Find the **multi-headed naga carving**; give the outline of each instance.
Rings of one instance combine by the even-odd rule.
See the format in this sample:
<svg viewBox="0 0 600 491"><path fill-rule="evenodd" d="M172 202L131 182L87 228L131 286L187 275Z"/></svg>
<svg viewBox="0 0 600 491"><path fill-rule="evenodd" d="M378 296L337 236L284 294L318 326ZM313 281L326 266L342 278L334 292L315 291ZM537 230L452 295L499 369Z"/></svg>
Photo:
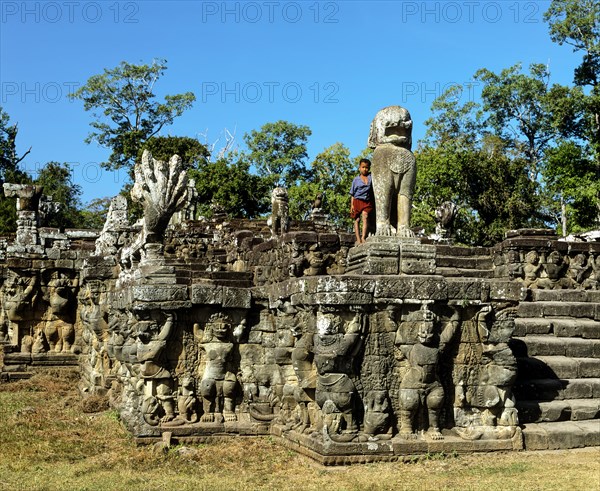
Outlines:
<svg viewBox="0 0 600 491"><path fill-rule="evenodd" d="M185 205L188 185L188 180L181 157L174 154L168 162L154 159L148 150L144 150L141 161L134 166L135 182L131 192L132 198L143 204L144 212L143 235L142 244L157 243L162 244L165 231L173 214Z"/></svg>

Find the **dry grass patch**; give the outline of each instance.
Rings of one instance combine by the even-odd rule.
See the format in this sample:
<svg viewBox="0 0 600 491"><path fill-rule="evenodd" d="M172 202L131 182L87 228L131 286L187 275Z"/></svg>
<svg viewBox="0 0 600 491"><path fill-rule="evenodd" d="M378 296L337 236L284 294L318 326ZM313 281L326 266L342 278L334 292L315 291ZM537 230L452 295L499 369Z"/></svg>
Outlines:
<svg viewBox="0 0 600 491"><path fill-rule="evenodd" d="M35 376L32 380L0 385L0 489L22 490L156 490L171 489L180 491L221 490L401 490L554 490L561 489L593 491L600 490L600 449L584 449L579 451L499 453L457 456L428 455L409 463L383 463L337 468L326 468L285 448L272 438L233 438L211 444L172 447L167 454L157 453L152 446L138 448L113 411L84 414L82 403L74 390L76 380L68 380L55 376Z"/></svg>

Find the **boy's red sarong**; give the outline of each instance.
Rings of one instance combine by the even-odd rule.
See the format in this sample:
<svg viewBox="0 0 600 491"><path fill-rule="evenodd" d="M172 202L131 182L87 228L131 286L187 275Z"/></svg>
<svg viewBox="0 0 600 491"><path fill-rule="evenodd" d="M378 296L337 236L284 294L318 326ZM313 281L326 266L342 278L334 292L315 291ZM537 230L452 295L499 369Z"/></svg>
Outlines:
<svg viewBox="0 0 600 491"><path fill-rule="evenodd" d="M355 219L361 216L362 212L365 211L369 214L373 211L373 206L372 202L366 201L361 200L356 198L352 198L353 209L354 211L350 214L352 219Z"/></svg>

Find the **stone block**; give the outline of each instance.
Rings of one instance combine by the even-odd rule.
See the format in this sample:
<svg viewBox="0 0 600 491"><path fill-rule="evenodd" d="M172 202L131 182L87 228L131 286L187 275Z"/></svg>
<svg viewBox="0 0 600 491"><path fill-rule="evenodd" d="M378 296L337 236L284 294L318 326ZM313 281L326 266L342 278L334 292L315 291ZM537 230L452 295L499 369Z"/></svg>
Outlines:
<svg viewBox="0 0 600 491"><path fill-rule="evenodd" d="M397 275L399 272L400 256L400 243L396 240L385 240L375 237L370 237L365 244L350 249L348 255L348 271L372 275Z"/></svg>
<svg viewBox="0 0 600 491"><path fill-rule="evenodd" d="M595 388L597 393L600 392L600 380L592 379L570 379L562 392L563 398L566 399L575 399L590 398L594 396L594 390Z"/></svg>
<svg viewBox="0 0 600 491"><path fill-rule="evenodd" d="M326 293L316 293L312 295L305 295L306 299L310 298L312 300L311 304L318 305L368 305L372 303L373 297L369 294L353 292L330 292Z"/></svg>
<svg viewBox="0 0 600 491"><path fill-rule="evenodd" d="M320 247L334 247L338 245L340 239L338 234L334 233L319 233L318 236L318 243Z"/></svg>
<svg viewBox="0 0 600 491"><path fill-rule="evenodd" d="M183 301L188 300L188 290L186 285L137 285L133 287L133 297L135 301L148 302L160 302Z"/></svg>
<svg viewBox="0 0 600 491"><path fill-rule="evenodd" d="M488 285L483 285L482 280L477 280L457 278L446 278L447 286L447 294L449 300L454 300L463 301L467 300L472 301L478 301L482 300L482 288L484 288Z"/></svg>
<svg viewBox="0 0 600 491"><path fill-rule="evenodd" d="M582 421L577 422L577 426L580 428L583 433L583 446L588 447L593 447L600 446L600 420L596 420Z"/></svg>
<svg viewBox="0 0 600 491"><path fill-rule="evenodd" d="M318 236L316 232L304 231L295 231L293 232L289 232L283 235L283 241L287 243L294 242L300 244L316 244L318 241Z"/></svg>
<svg viewBox="0 0 600 491"><path fill-rule="evenodd" d="M60 249L56 248L49 248L45 250L46 256L51 260L56 260L60 258L61 253Z"/></svg>
<svg viewBox="0 0 600 491"><path fill-rule="evenodd" d="M546 431L548 438L548 449L553 450L575 448L579 448L585 446L585 432L578 424L571 422L558 422L554 423L547 423Z"/></svg>
<svg viewBox="0 0 600 491"><path fill-rule="evenodd" d="M541 424L532 423L524 425L523 429L524 443L525 450L548 450L548 437L547 433L544 428Z"/></svg>
<svg viewBox="0 0 600 491"><path fill-rule="evenodd" d="M249 290L241 288L223 287L222 307L231 308L241 308L248 309L251 307L252 299L251 293Z"/></svg>
<svg viewBox="0 0 600 491"><path fill-rule="evenodd" d="M513 335L519 337L528 335L547 334L552 333L553 325L552 321L550 319L540 318L517 318L515 321L515 330Z"/></svg>
<svg viewBox="0 0 600 491"><path fill-rule="evenodd" d="M549 374L552 373L557 377L562 379L579 378L579 365L576 359L563 356L541 356L537 359L547 366Z"/></svg>
<svg viewBox="0 0 600 491"><path fill-rule="evenodd" d="M29 259L17 257L8 257L6 260L6 264L8 268L15 269L28 269L32 267L32 261Z"/></svg>
<svg viewBox="0 0 600 491"><path fill-rule="evenodd" d="M600 351L600 340L588 340L577 338L556 338L559 342L562 341L565 343L565 355L576 358L582 357L583 358L588 357L590 358L595 356L595 351Z"/></svg>
<svg viewBox="0 0 600 491"><path fill-rule="evenodd" d="M263 333L261 331L251 330L248 335L248 343L251 344L255 344L260 345L262 342L262 337Z"/></svg>
<svg viewBox="0 0 600 491"><path fill-rule="evenodd" d="M195 284L191 286L191 299L193 304L221 304L223 299L223 287L217 286L212 286Z"/></svg>
<svg viewBox="0 0 600 491"><path fill-rule="evenodd" d="M578 376L584 378L600 378L600 358L578 358L577 360L579 367L579 371Z"/></svg>
<svg viewBox="0 0 600 491"><path fill-rule="evenodd" d="M310 293L343 292L355 292L372 294L375 288L376 281L367 277L357 276L351 276L345 275L343 276L323 276L307 277L300 280L300 289L305 292Z"/></svg>
<svg viewBox="0 0 600 491"><path fill-rule="evenodd" d="M58 268L69 269L73 269L74 267L74 261L71 259L58 259L56 260L55 261L55 267Z"/></svg>
<svg viewBox="0 0 600 491"><path fill-rule="evenodd" d="M377 281L374 293L374 298L399 299L447 300L447 282L442 277L436 276L403 276L398 278L382 278Z"/></svg>
<svg viewBox="0 0 600 491"><path fill-rule="evenodd" d="M554 334L559 337L579 337L591 339L596 339L600 338L600 323L592 320L584 319L566 319L556 318L551 320L554 327Z"/></svg>
<svg viewBox="0 0 600 491"><path fill-rule="evenodd" d="M509 281L493 280L489 282L489 296L491 300L502 301L524 301L527 295L528 289L523 287L522 283L517 281Z"/></svg>
<svg viewBox="0 0 600 491"><path fill-rule="evenodd" d="M346 233L340 233L339 236L340 246L345 247L351 247L355 242L355 236L354 234Z"/></svg>
<svg viewBox="0 0 600 491"><path fill-rule="evenodd" d="M539 403L541 413L537 421L546 422L552 422L569 420L571 416L571 408L570 401L561 400L559 401L552 401ZM519 417L522 415L519 412Z"/></svg>
<svg viewBox="0 0 600 491"><path fill-rule="evenodd" d="M580 400L570 400L571 420L576 421L581 421L595 419L600 416L600 400L596 399L584 399ZM600 431L600 421L597 421L598 428Z"/></svg>
<svg viewBox="0 0 600 491"><path fill-rule="evenodd" d="M519 317L527 317L531 318L540 317L584 317L593 318L594 314L594 305L585 303L573 303L551 302L522 302L518 308L518 313Z"/></svg>
<svg viewBox="0 0 600 491"><path fill-rule="evenodd" d="M96 240L99 235L99 231L91 229L65 229L65 233L68 238L72 240Z"/></svg>

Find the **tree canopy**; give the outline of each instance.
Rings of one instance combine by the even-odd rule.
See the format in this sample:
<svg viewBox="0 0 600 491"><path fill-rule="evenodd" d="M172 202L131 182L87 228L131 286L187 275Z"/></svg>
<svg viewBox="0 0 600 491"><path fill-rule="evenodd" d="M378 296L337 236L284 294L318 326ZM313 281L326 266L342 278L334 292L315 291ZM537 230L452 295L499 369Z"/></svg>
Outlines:
<svg viewBox="0 0 600 491"><path fill-rule="evenodd" d="M108 169L118 169L124 167L131 167L145 141L156 135L166 126L172 124L175 118L181 115L186 109L190 108L195 100L195 95L191 92L174 95L166 95L163 102L158 102L154 93L155 85L167 69L166 60L154 60L151 64L135 65L123 61L115 68L107 69L101 74L90 77L85 85L79 88L71 97L84 101L84 110L92 112L94 120L91 124L93 130L86 139L87 143L96 142L112 151L107 161L101 164Z"/></svg>
<svg viewBox="0 0 600 491"><path fill-rule="evenodd" d="M188 171L190 177L194 179L198 196L198 214L208 217L212 216L215 205L233 217L253 218L267 212L270 205L268 198L271 189L269 183L263 178L250 172L250 163L244 156L237 153L230 153L214 161L205 161L200 165Z"/></svg>
<svg viewBox="0 0 600 491"><path fill-rule="evenodd" d="M283 185L289 188L297 184L298 180L306 178L306 160L308 156L306 145L308 138L312 133L308 126L296 124L281 120L276 122L263 124L259 131L253 130L248 134L244 134L244 140L248 148L247 158L251 165L255 168L259 175L271 181L273 186Z"/></svg>
<svg viewBox="0 0 600 491"><path fill-rule="evenodd" d="M17 155L16 142L18 131L18 124L11 124L9 116L0 105L0 234L13 233L16 229L16 208L14 199L5 197L2 187L5 182L18 183L27 183L31 181L30 177L20 169L19 165L29 153L31 148L21 155Z"/></svg>
<svg viewBox="0 0 600 491"><path fill-rule="evenodd" d="M81 205L80 196L82 192L81 187L73 182L72 170L67 164L51 161L46 164L40 171L35 181L36 185L43 186L43 194L52 198L52 203L56 205L49 211L43 224L50 227L54 227L62 229L69 228L79 228L82 224L82 218L80 214Z"/></svg>
<svg viewBox="0 0 600 491"><path fill-rule="evenodd" d="M433 102L425 138L415 152L418 161L417 184L413 206L413 224L431 232L435 225L435 209L446 200L459 205L455 228L459 243L488 246L502 239L508 228L555 226L564 234L581 231L600 225L600 4L595 0L552 0L544 16L552 42L569 45L582 56L571 85L554 84L548 66L537 62L524 69L520 63L495 71L481 67L471 78L481 86L481 99L461 103L459 95L465 87L455 84ZM153 91L168 67L165 60L155 60L150 64L137 65L124 62L91 78L73 94L93 116L87 143L94 141L112 151L103 166L108 169L130 168L146 148L158 159L167 160L175 153L181 156L197 187L199 212L209 217L216 205L231 216L252 218L268 213L271 189L276 186L288 187L291 218L306 219L318 194L331 221L341 228L350 226L348 191L359 161L366 153L353 157L343 142L334 143L309 160L307 145L311 132L310 127L283 120L267 123L243 136L247 149L213 155L198 139L180 136L160 136L160 132L192 105L196 97L190 92L158 98ZM81 223L99 225L106 208L106 200L98 200L81 210L79 186L74 185L68 166L50 161L35 180L61 204L60 212L49 223L63 228ZM29 151L17 156L15 141L19 130L0 107L0 182L30 182L32 178L18 168ZM0 232L14 230L14 203L0 195Z"/></svg>

